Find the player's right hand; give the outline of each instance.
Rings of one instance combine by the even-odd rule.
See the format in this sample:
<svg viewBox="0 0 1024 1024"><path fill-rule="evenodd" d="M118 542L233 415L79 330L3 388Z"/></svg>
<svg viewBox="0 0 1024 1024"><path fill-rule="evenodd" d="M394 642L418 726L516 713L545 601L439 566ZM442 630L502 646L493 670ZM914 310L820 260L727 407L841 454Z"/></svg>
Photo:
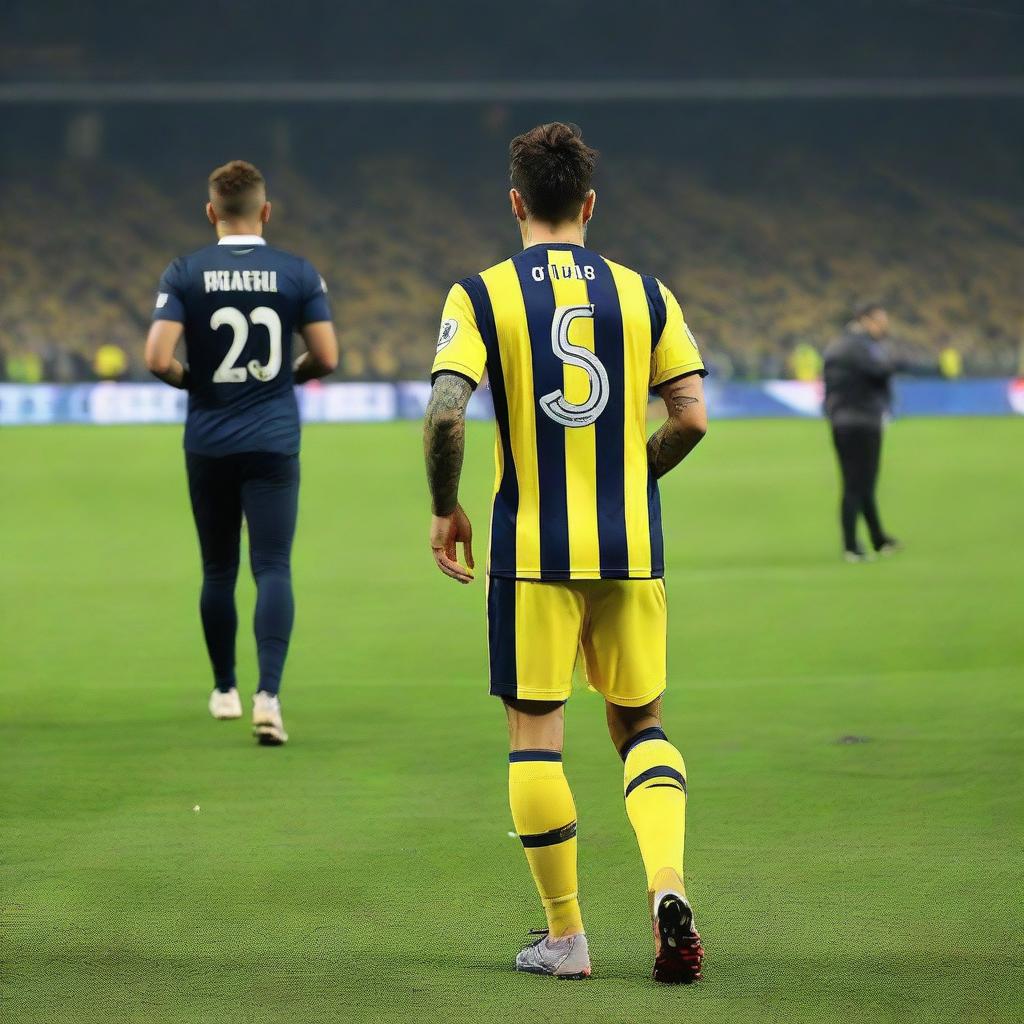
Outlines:
<svg viewBox="0 0 1024 1024"><path fill-rule="evenodd" d="M435 561L441 572L463 584L468 584L474 579L473 570L475 566L472 551L472 527L468 517L459 504L448 516L433 515L431 524L430 543ZM457 561L456 543L462 543L465 567Z"/></svg>

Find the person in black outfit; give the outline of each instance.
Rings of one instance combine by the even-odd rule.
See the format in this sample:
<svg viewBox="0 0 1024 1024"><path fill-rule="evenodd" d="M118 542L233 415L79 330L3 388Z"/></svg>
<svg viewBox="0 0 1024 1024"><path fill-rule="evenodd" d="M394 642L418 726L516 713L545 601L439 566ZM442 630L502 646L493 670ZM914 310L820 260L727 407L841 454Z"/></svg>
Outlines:
<svg viewBox="0 0 1024 1024"><path fill-rule="evenodd" d="M850 562L866 562L870 557L857 541L857 520L863 514L873 548L881 554L893 554L901 546L882 526L875 495L880 463L883 424L891 406L891 377L903 366L887 353L881 342L888 334L889 320L885 310L877 301L859 304L842 335L827 348L824 357L825 413L830 423L842 478L841 520L845 557Z"/></svg>

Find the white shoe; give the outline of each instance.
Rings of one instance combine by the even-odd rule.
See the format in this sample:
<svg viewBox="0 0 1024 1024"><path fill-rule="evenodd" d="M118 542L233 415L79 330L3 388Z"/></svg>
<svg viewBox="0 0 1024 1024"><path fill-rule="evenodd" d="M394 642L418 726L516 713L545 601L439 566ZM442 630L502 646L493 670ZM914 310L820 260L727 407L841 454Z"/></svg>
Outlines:
<svg viewBox="0 0 1024 1024"><path fill-rule="evenodd" d="M516 958L515 969L522 972L551 976L565 980L582 980L591 976L591 964L586 936L583 932L557 940L551 940L545 929L541 931L541 937L520 951Z"/></svg>
<svg viewBox="0 0 1024 1024"><path fill-rule="evenodd" d="M233 688L226 692L215 689L211 694L208 705L211 716L219 720L237 719L242 717L242 706L237 688Z"/></svg>
<svg viewBox="0 0 1024 1024"><path fill-rule="evenodd" d="M288 736L284 729L279 698L275 695L260 690L253 697L253 731L260 745L281 745L287 742Z"/></svg>

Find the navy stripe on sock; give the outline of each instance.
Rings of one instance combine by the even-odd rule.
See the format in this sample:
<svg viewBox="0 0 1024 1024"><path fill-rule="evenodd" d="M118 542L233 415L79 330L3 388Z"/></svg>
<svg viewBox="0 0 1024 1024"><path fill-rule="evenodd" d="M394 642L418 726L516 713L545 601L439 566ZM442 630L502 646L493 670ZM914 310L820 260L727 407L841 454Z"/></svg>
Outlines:
<svg viewBox="0 0 1024 1024"><path fill-rule="evenodd" d="M519 835L524 848L538 848L556 845L576 837L577 833L577 822L573 821L565 825L544 833Z"/></svg>
<svg viewBox="0 0 1024 1024"><path fill-rule="evenodd" d="M679 784L685 795L687 791L686 780L682 774L675 769L665 765L658 765L643 772L630 781L625 790L625 799L638 787L654 778L663 778L672 779Z"/></svg>
<svg viewBox="0 0 1024 1024"><path fill-rule="evenodd" d="M539 749L524 749L510 752L509 757L509 763L514 763L528 761L557 762L561 762L563 758L561 752L555 750Z"/></svg>
<svg viewBox="0 0 1024 1024"><path fill-rule="evenodd" d="M628 755L633 748L640 743L650 740L660 739L661 740L667 740L667 736L661 727L649 727L641 731L625 742L620 749L621 758L625 761Z"/></svg>

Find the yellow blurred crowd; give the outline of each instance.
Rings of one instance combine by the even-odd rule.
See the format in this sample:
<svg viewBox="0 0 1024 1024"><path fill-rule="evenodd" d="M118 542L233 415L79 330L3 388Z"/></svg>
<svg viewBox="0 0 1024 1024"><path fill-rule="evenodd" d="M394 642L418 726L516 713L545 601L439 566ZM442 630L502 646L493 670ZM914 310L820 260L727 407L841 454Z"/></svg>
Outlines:
<svg viewBox="0 0 1024 1024"><path fill-rule="evenodd" d="M677 294L709 362L721 375L817 377L821 351L842 325L852 302L867 295L887 303L898 342L942 362L945 374L1015 372L1024 316L1024 230L1019 213L989 199L967 198L889 177L877 167L870 191L847 179L821 181L792 168L792 187L727 189L673 164L636 159L608 166L589 240L608 257L658 276ZM159 188L137 170L103 163L48 169L46 176L7 172L0 182L0 376L25 381L145 377L140 356L159 276L171 258L209 243L202 176ZM313 180L293 167L267 169L275 211L267 232L271 242L309 257L329 283L343 350L338 376L356 379L422 378L429 370L441 305L449 284L512 254L519 242L500 176L492 181L413 158L379 157L352 161L334 181Z"/></svg>

